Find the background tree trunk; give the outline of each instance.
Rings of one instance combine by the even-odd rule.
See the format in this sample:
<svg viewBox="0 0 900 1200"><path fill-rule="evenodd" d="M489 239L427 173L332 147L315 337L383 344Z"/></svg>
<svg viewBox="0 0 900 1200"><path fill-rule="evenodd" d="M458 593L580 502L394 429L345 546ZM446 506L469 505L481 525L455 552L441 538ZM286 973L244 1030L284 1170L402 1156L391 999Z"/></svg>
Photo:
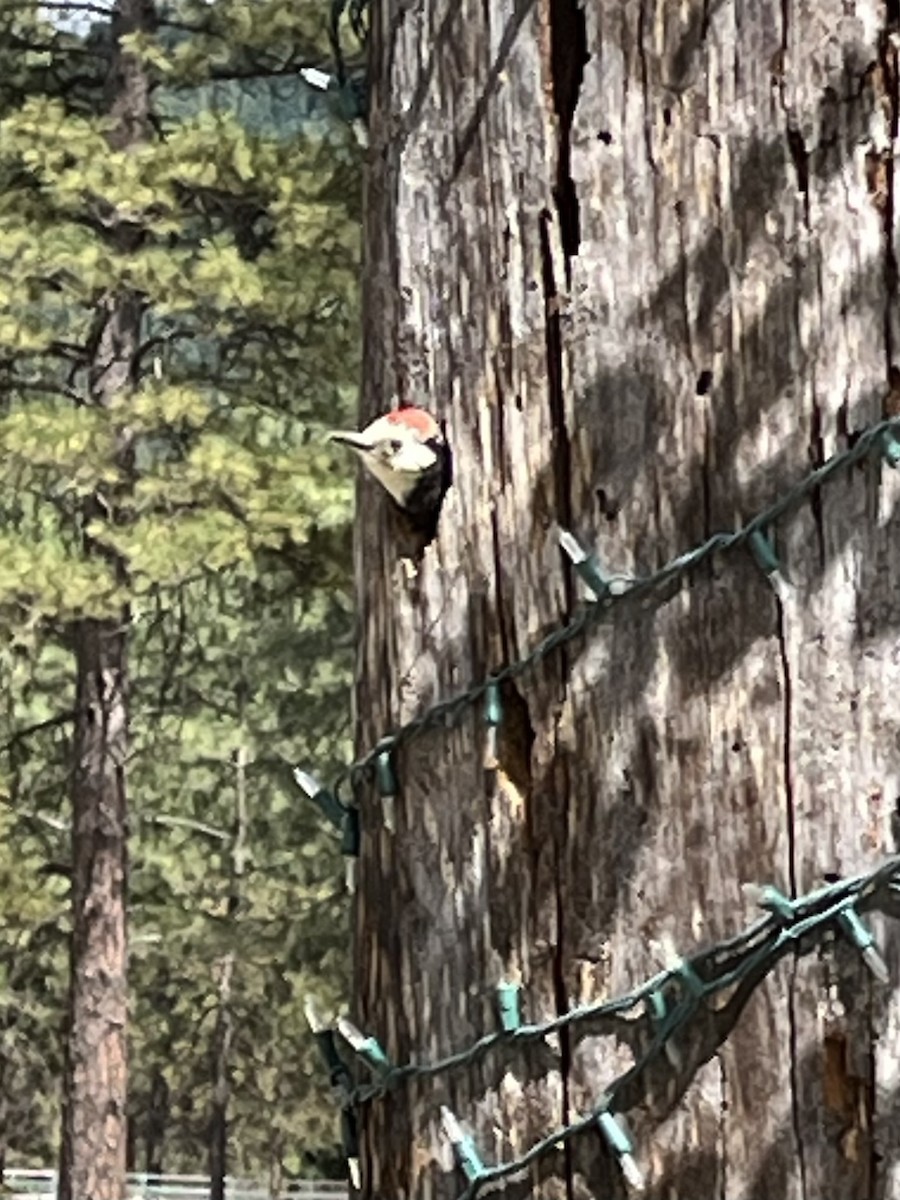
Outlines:
<svg viewBox="0 0 900 1200"><path fill-rule="evenodd" d="M210 1200L225 1200L228 1152L228 1109L231 1069L230 1056L234 1030L233 1025L231 990L235 959L234 953L228 953L220 963L217 1016L214 1030L212 1062L213 1070L209 1128Z"/></svg>
<svg viewBox="0 0 900 1200"><path fill-rule="evenodd" d="M146 1117L146 1136L144 1156L144 1169L147 1174L160 1175L164 1173L166 1136L171 1115L171 1102L169 1085L161 1067L157 1064L152 1068L148 1109Z"/></svg>
<svg viewBox="0 0 900 1200"><path fill-rule="evenodd" d="M127 1008L126 965L126 821L125 760L127 748L126 641L125 631L111 622L85 621L77 628L76 657L78 674L73 801L73 918L70 1013L63 1098L63 1131L60 1186L61 1200L119 1200L123 1197L126 1166L126 1030Z"/></svg>
<svg viewBox="0 0 900 1200"><path fill-rule="evenodd" d="M115 620L85 619L72 627L77 679L72 792L72 926L70 1015L63 1086L60 1200L121 1200L125 1193L127 1065L126 1061L127 973L126 915L127 823L125 766L128 750L127 609ZM115 50L107 90L107 107L114 124L108 138L112 150L123 151L147 138L151 87L144 64L121 48L122 37L153 29L153 0L117 0L112 23ZM105 406L134 385L144 312L140 296L123 291L103 297L98 305L89 386L92 403ZM141 231L118 217L109 223L113 248L125 254L140 245ZM83 526L116 504L116 497L95 495L84 505ZM111 557L109 549L85 534L85 554ZM127 470L131 451L128 430L121 430L121 465ZM125 563L112 555L115 568L125 582Z"/></svg>
<svg viewBox="0 0 900 1200"><path fill-rule="evenodd" d="M232 994L237 955L232 947L219 962L218 1001L212 1048L212 1091L209 1126L210 1200L225 1200L227 1179L229 1112L233 1065L231 1059L235 1028ZM237 940L244 871L246 866L247 840L246 747L240 746L234 753L235 775L235 801L232 837L228 848L229 870L227 909L230 936Z"/></svg>
<svg viewBox="0 0 900 1200"><path fill-rule="evenodd" d="M893 138L897 135L897 3L833 0L670 4L654 0L538 0L516 4L382 0L373 9L364 422L398 398L445 417L457 468L437 540L411 582L397 563L374 484L362 482L357 580L364 607L357 709L361 750L430 704L520 657L573 611L580 590L557 547L557 526L573 529L611 572L646 575L716 531L737 528L881 415L897 339ZM522 978L526 1016L537 1020L630 988L661 966L651 942L671 940L680 953L743 928L756 914L740 885L762 879L796 892L874 865L890 847L900 776L897 708L900 547L894 478L875 460L836 478L774 530L790 589L782 603L744 550L714 558L652 606L620 605L613 620L547 658L506 694L499 773L484 776L481 702L452 730L437 729L409 743L399 757L398 834L389 837L367 792L357 929L359 1022L397 1061L445 1055L497 1027L493 990L500 978ZM630 1119L651 1196L900 1198L898 992L873 993L857 954L840 942L833 952L783 963L758 990L717 1052L684 1045L682 1074L634 1097ZM438 1133L439 1106L447 1103L472 1133L486 1163L510 1157L599 1102L605 1085L632 1061L629 1039L561 1034L558 1041L395 1092L363 1114L363 1195L456 1198L464 1183ZM621 1176L599 1136L582 1135L507 1194L578 1197L622 1194Z"/></svg>

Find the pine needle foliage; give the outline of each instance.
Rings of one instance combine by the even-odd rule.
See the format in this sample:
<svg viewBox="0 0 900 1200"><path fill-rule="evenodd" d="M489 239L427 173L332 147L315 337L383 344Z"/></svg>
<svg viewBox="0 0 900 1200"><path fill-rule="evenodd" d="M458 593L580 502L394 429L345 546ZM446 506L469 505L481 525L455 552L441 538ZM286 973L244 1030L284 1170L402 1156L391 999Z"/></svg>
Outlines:
<svg viewBox="0 0 900 1200"><path fill-rule="evenodd" d="M132 1115L135 1166L154 1158L168 1170L196 1169L205 1158L210 1020L222 955L235 954L232 1150L235 1171L294 1172L329 1165L335 1132L302 1040L302 992L337 995L343 978L345 931L335 854L285 776L284 761L314 759L326 770L345 752L351 636L349 533L352 480L324 442L323 429L353 417L358 366L359 150L351 133L298 75L299 67L328 65L330 5L315 0L159 4L154 28L127 43L151 82L152 132L135 147L111 149L107 98L109 56L116 32L112 3L43 4L18 0L0 10L0 527L0 823L0 892L7 900L0 968L0 1075L7 1160L46 1158L55 1147L61 1016L65 988L69 770L75 696L71 636L77 621L127 617L130 673ZM111 301L125 296L137 307L142 337L128 377L109 404L97 405L97 338ZM237 747L245 752L249 860L238 908L228 905Z"/></svg>

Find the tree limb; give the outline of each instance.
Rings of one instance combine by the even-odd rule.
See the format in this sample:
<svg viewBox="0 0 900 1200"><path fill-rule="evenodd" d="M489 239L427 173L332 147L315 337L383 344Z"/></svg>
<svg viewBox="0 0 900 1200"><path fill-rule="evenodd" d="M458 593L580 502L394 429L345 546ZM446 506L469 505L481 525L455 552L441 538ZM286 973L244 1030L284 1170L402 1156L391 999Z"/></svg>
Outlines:
<svg viewBox="0 0 900 1200"><path fill-rule="evenodd" d="M58 728L75 720L78 711L73 709L29 726L24 727L18 730L4 743L0 745L0 754L7 753L22 741L38 733L51 729Z"/></svg>

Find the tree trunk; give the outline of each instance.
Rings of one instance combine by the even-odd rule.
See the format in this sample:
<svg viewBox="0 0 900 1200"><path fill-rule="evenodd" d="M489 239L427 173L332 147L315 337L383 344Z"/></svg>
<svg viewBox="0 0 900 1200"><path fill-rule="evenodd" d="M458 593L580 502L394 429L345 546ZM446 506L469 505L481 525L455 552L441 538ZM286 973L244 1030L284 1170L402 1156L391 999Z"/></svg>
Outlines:
<svg viewBox="0 0 900 1200"><path fill-rule="evenodd" d="M268 1183L269 1194L272 1200L281 1200L285 1183L284 1158L286 1148L284 1131L273 1123L270 1135L271 1141L271 1146L269 1154Z"/></svg>
<svg viewBox="0 0 900 1200"><path fill-rule="evenodd" d="M73 853L71 986L70 1015L64 1083L60 1200L122 1200L126 1167L126 852L127 848L125 766L127 748L126 637L122 627L107 621L83 621L76 629L76 656L78 676L73 787Z"/></svg>
<svg viewBox="0 0 900 1200"><path fill-rule="evenodd" d="M522 656L573 614L584 591L558 548L558 527L572 530L610 573L645 576L717 531L737 529L881 416L898 335L892 143L897 131L896 3L601 0L442 4L376 0L372 20L364 422L397 397L446 419L456 470L438 536L413 579L398 564L375 483L362 481L357 571L364 623L357 694L359 748ZM366 787L358 927L357 1021L397 1062L439 1058L496 1029L495 985L521 979L524 1014L535 1022L632 988L661 967L654 941L685 953L740 930L758 915L740 885L770 880L792 895L876 865L889 847L900 774L895 695L900 686L897 479L872 458L835 476L773 527L788 590L780 598L745 547L712 557L646 603L624 600L605 622L544 657L505 689L498 772L483 771L483 703L405 743L396 761L402 792L391 838ZM705 1044L699 1018L653 1080L637 1079L625 1104L651 1197L900 1198L900 1003L896 992L874 994L859 956L841 941L835 950L782 962ZM437 1127L442 1104L456 1113L486 1164L508 1160L601 1103L604 1090L635 1058L647 1019L587 1033L581 1027L428 1081L412 1081L362 1109L363 1195L455 1199L466 1185ZM625 1194L619 1167L598 1132L582 1132L508 1184L506 1195L576 1198Z"/></svg>
<svg viewBox="0 0 900 1200"><path fill-rule="evenodd" d="M165 1165L164 1153L166 1136L171 1113L171 1102L169 1085L159 1064L152 1068L146 1120L146 1130L144 1168L147 1175L160 1175L164 1173Z"/></svg>
<svg viewBox="0 0 900 1200"><path fill-rule="evenodd" d="M4 1186L7 1147L8 1141L9 1104L6 1091L7 1081L7 1058L4 1050L0 1050L0 1188ZM8 1034L8 1023L5 1018L0 1025L5 1041Z"/></svg>
<svg viewBox="0 0 900 1200"><path fill-rule="evenodd" d="M116 620L83 619L73 627L77 681L73 771L72 918L70 1008L63 1096L59 1200L120 1200L124 1197L127 1149L126 1110L127 1067L126 1060L127 980L126 910L127 830L125 763L128 751L127 650L128 612L124 607ZM143 63L121 48L122 37L153 28L152 0L118 0L112 16L113 49L106 104L114 123L108 138L112 149L121 151L141 142L148 133L150 85ZM98 307L89 380L91 402L104 408L134 385L144 307L139 296L124 291L106 296ZM110 238L115 249L126 253L140 244L140 230L112 220ZM83 525L100 516L115 520L115 498L96 495L84 505ZM85 554L111 557L108 549L85 535ZM131 455L127 431L121 431L121 462L127 467ZM125 564L113 556L113 566L125 584Z"/></svg>
<svg viewBox="0 0 900 1200"><path fill-rule="evenodd" d="M213 1042L212 1066L212 1094L209 1127L210 1200L225 1200L226 1191L229 1107L231 1092L231 1051L235 1028L232 998L233 979L236 963L236 952L232 949L225 954L220 963L217 1016ZM228 913L231 935L237 940L237 922L239 918L247 850L247 810L246 777L247 753L245 747L239 747L234 753L235 773L235 804L232 839L229 851L229 880Z"/></svg>
<svg viewBox="0 0 900 1200"><path fill-rule="evenodd" d="M231 1067L230 1059L233 1036L233 1018L231 1010L231 987L235 961L234 953L228 953L221 962L218 989L218 1006L213 1042L213 1082L209 1126L209 1148L210 1200L225 1200L226 1192L228 1131L228 1115Z"/></svg>

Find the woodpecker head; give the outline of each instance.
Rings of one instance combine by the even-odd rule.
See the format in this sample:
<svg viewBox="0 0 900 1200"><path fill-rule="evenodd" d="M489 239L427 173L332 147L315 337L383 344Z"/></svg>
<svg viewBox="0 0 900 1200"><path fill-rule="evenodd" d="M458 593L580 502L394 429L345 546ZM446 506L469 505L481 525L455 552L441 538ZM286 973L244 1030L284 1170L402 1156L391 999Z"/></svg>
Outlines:
<svg viewBox="0 0 900 1200"><path fill-rule="evenodd" d="M436 420L422 409L410 407L392 411L379 417L361 431L336 431L329 434L330 439L344 444L354 450L368 470L415 525L434 532L443 498L451 482L450 451Z"/></svg>

